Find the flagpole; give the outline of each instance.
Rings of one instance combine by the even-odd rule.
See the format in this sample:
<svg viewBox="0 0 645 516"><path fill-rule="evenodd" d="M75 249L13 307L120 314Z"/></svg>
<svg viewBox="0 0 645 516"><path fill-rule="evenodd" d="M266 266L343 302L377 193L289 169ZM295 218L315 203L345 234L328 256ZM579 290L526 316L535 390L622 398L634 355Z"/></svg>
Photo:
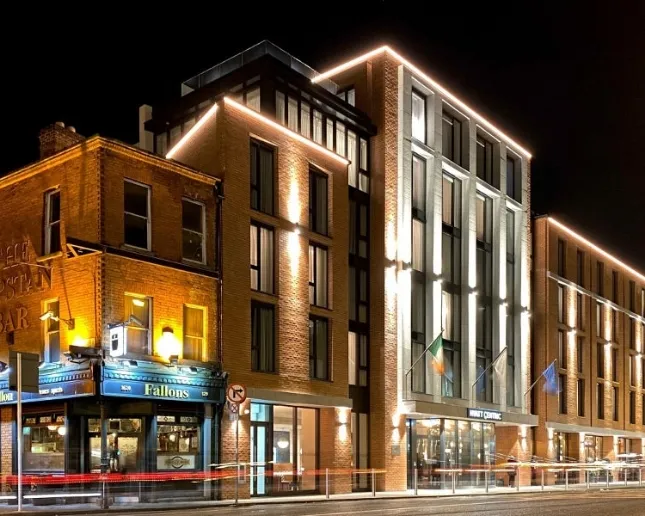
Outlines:
<svg viewBox="0 0 645 516"><path fill-rule="evenodd" d="M528 389L524 394L525 399L526 397L544 375L547 370L554 364L557 363L557 359L554 359L545 369L538 377ZM525 401L525 405L527 405L526 402L526 398Z"/></svg>
<svg viewBox="0 0 645 516"><path fill-rule="evenodd" d="M407 400L408 384L407 379L409 374L420 360L425 357L425 356L428 351L436 341L438 338L442 336L444 330L442 329L435 339L433 339L429 345L425 349L421 355L417 358L411 366L406 372L404 376L406 387L406 398ZM433 355L433 359L436 360L434 356Z"/></svg>
<svg viewBox="0 0 645 516"><path fill-rule="evenodd" d="M478 382L481 378L490 368L494 366L504 353L508 351L508 347L506 346L489 365L486 369L483 370L481 374L480 374L472 385L471 388L471 397L473 401L477 401L475 399L474 393L474 389Z"/></svg>

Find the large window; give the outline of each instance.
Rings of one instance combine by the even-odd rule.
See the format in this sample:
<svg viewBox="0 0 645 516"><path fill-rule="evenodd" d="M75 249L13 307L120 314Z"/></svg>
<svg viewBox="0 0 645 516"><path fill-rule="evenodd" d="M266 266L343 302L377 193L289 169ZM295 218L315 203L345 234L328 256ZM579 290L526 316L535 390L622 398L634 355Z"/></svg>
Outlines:
<svg viewBox="0 0 645 516"><path fill-rule="evenodd" d="M205 210L203 204L187 199L182 199L182 255L185 260L193 261L199 263L205 263L206 259L205 246Z"/></svg>
<svg viewBox="0 0 645 516"><path fill-rule="evenodd" d="M256 302L252 302L251 354L252 368L254 371L267 372L275 372L275 308L271 305Z"/></svg>
<svg viewBox="0 0 645 516"><path fill-rule="evenodd" d="M476 253L477 287L476 342L476 376L479 377L482 373L487 372L481 378L477 386L477 394L478 400L492 402L492 374L488 371L492 360L492 328L493 324L492 303L492 215L492 199L477 193L476 204Z"/></svg>
<svg viewBox="0 0 645 516"><path fill-rule="evenodd" d="M203 359L203 355L205 348L205 308L187 305L184 305L184 325L183 356L184 359L201 361Z"/></svg>
<svg viewBox="0 0 645 516"><path fill-rule="evenodd" d="M558 323L565 323L565 308L566 298L565 287L560 284L557 285L558 307Z"/></svg>
<svg viewBox="0 0 645 516"><path fill-rule="evenodd" d="M477 177L483 180L496 188L499 188L499 181L494 159L494 148L492 142L479 135L478 134L476 141L476 171Z"/></svg>
<svg viewBox="0 0 645 516"><path fill-rule="evenodd" d="M443 156L449 159L460 166L462 165L462 122L443 109L442 118L442 148Z"/></svg>
<svg viewBox="0 0 645 516"><path fill-rule="evenodd" d="M557 274L561 277L566 277L566 242L559 238L558 240Z"/></svg>
<svg viewBox="0 0 645 516"><path fill-rule="evenodd" d="M417 140L426 143L426 97L413 90L412 93L412 137Z"/></svg>
<svg viewBox="0 0 645 516"><path fill-rule="evenodd" d="M521 163L520 159L507 154L506 165L506 194L510 197L519 202L522 202L522 184Z"/></svg>
<svg viewBox="0 0 645 516"><path fill-rule="evenodd" d="M563 330L558 330L558 367L562 369L567 369L567 344L565 334Z"/></svg>
<svg viewBox="0 0 645 516"><path fill-rule="evenodd" d="M618 303L619 293L619 279L618 272L614 270L613 272L612 270L612 299L614 303Z"/></svg>
<svg viewBox="0 0 645 516"><path fill-rule="evenodd" d="M597 349L596 359L597 366L597 376L600 380L605 378L605 344L601 343L597 343Z"/></svg>
<svg viewBox="0 0 645 516"><path fill-rule="evenodd" d="M426 162L417 155L413 155L412 160L412 267L414 271L424 272L425 244L425 224L426 220L425 205L425 184Z"/></svg>
<svg viewBox="0 0 645 516"><path fill-rule="evenodd" d="M250 263L251 289L271 294L274 292L274 234L273 229L253 222L250 227Z"/></svg>
<svg viewBox="0 0 645 516"><path fill-rule="evenodd" d="M596 262L596 293L601 296L604 296L604 262Z"/></svg>
<svg viewBox="0 0 645 516"><path fill-rule="evenodd" d="M50 414L43 416L28 415L23 417L23 467L25 471L43 473L63 473L65 469L65 417L61 414Z"/></svg>
<svg viewBox="0 0 645 516"><path fill-rule="evenodd" d="M369 414L352 412L351 415L351 438L352 446L353 468L360 470L367 470L369 463L369 448L370 444L369 437ZM364 473L362 474L354 474L353 482L356 489L368 489L370 480L368 475Z"/></svg>
<svg viewBox="0 0 645 516"><path fill-rule="evenodd" d="M597 383L596 388L596 401L597 415L597 419L604 420L604 387L603 383Z"/></svg>
<svg viewBox="0 0 645 516"><path fill-rule="evenodd" d="M125 321L130 322L127 326L126 349L126 353L131 353L145 355L150 355L151 339L151 334L150 330L151 324L151 298L132 294L125 294L124 300L125 310Z"/></svg>
<svg viewBox="0 0 645 516"><path fill-rule="evenodd" d="M251 141L250 151L251 177L251 208L272 215L274 214L274 149L256 141Z"/></svg>
<svg viewBox="0 0 645 516"><path fill-rule="evenodd" d="M629 395L629 423L631 424L635 424L636 418L636 392L630 390Z"/></svg>
<svg viewBox="0 0 645 516"><path fill-rule="evenodd" d="M45 221L44 244L44 255L55 253L61 250L60 219L61 221L60 190L53 190L45 193L45 210L46 216Z"/></svg>
<svg viewBox="0 0 645 516"><path fill-rule="evenodd" d="M577 284L582 287L585 288L584 273L585 253L581 250L577 250Z"/></svg>
<svg viewBox="0 0 645 516"><path fill-rule="evenodd" d="M311 305L322 307L328 307L328 266L327 249L321 246L313 244L309 244L309 301Z"/></svg>
<svg viewBox="0 0 645 516"><path fill-rule="evenodd" d="M310 316L309 323L309 345L310 367L310 374L311 378L322 380L329 380L330 378L328 320L324 318Z"/></svg>
<svg viewBox="0 0 645 516"><path fill-rule="evenodd" d="M585 417L585 380L581 378L577 378L577 413L578 417Z"/></svg>
<svg viewBox="0 0 645 516"><path fill-rule="evenodd" d="M442 293L442 315L443 339L443 356L444 372L442 376L442 396L460 398L461 394L461 324L460 317L461 313L460 300L460 296L456 293L445 290Z"/></svg>
<svg viewBox="0 0 645 516"><path fill-rule="evenodd" d="M367 335L350 331L348 334L348 371L349 385L357 385L361 387L366 387L368 380L368 354Z"/></svg>
<svg viewBox="0 0 645 516"><path fill-rule="evenodd" d="M200 466L198 460L201 449L200 426L198 417L166 414L156 416L157 424L157 470L176 471L178 466L175 458L180 455L183 460L180 467L181 470L198 470Z"/></svg>
<svg viewBox="0 0 645 516"><path fill-rule="evenodd" d="M51 312L51 316L44 320L45 332L44 362L56 362L60 361L61 348L60 347L60 332L59 309L59 301L57 300L46 301L44 305L45 313Z"/></svg>
<svg viewBox="0 0 645 516"><path fill-rule="evenodd" d="M613 420L618 422L619 418L619 412L620 408L619 403L619 389L617 386L613 386L612 391L612 400L613 416Z"/></svg>
<svg viewBox="0 0 645 516"><path fill-rule="evenodd" d="M151 250L150 211L150 187L142 184L125 179L124 184L124 240L127 245L146 250Z"/></svg>
<svg viewBox="0 0 645 516"><path fill-rule="evenodd" d="M367 270L350 266L349 271L349 309L350 321L355 321L359 323L367 323L368 307L368 282L367 280L368 274Z"/></svg>
<svg viewBox="0 0 645 516"><path fill-rule="evenodd" d="M309 175L309 225L311 230L320 234L326 235L328 231L328 179L326 174L310 168Z"/></svg>
<svg viewBox="0 0 645 516"><path fill-rule="evenodd" d="M412 390L415 392L425 392L425 377L427 356L421 357L426 347L425 342L426 337L425 332L425 282L423 275L413 274L412 277L411 302L411 333L412 341L411 364L415 364L412 370Z"/></svg>
<svg viewBox="0 0 645 516"><path fill-rule="evenodd" d="M260 87L256 86L251 88L244 92L244 102L248 107L257 112L261 112L261 104Z"/></svg>

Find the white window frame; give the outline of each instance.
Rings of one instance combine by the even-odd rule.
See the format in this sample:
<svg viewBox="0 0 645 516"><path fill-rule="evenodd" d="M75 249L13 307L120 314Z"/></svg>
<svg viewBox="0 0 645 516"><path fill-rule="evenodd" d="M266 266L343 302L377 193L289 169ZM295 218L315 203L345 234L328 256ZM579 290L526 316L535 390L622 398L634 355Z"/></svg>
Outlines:
<svg viewBox="0 0 645 516"><path fill-rule="evenodd" d="M51 198L56 194L58 194L60 200L60 189L56 188L45 192L45 223L44 255L48 255L51 254L51 230L54 225L59 225L59 240L61 236L60 233L61 218L59 213L59 219L55 223L50 222L51 216ZM62 249L62 241L60 244Z"/></svg>
<svg viewBox="0 0 645 516"><path fill-rule="evenodd" d="M136 249L140 249L148 251L151 251L151 186L137 181L126 178L124 178L124 183L127 182L139 186L146 188L147 192L147 217L145 218L147 223L147 248L142 248L132 244L125 243L126 246ZM144 218L140 216L140 215L125 211L125 191L124 193L124 219L126 214L135 217L140 218ZM125 226L124 228L124 243L125 241Z"/></svg>
<svg viewBox="0 0 645 516"><path fill-rule="evenodd" d="M183 359L186 334L185 308L201 310L203 315L202 319L203 323L201 342L200 361L205 361L206 354L207 350L206 347L208 324L208 318L207 320L208 312L207 307L188 303L184 303L184 311L182 315L183 319L183 332L181 346L181 358ZM200 337L190 336L188 337L195 339Z"/></svg>
<svg viewBox="0 0 645 516"><path fill-rule="evenodd" d="M183 202L188 202L200 206L201 210L201 218L202 254L202 260L200 261L183 257L183 232L186 231L196 234L201 234L183 227L183 219L182 222L182 259L183 261L205 265L207 260L206 253L206 207L204 203L186 197L182 197L182 220L183 218Z"/></svg>
<svg viewBox="0 0 645 516"><path fill-rule="evenodd" d="M59 328L57 332L50 332L48 328L50 317L43 322L44 347L43 350L43 361L49 363L56 362L51 360L50 351L50 334L54 333L58 333L59 337L59 354L62 354L61 341L60 319L59 320ZM56 302L59 304L58 313L55 313L54 316L60 318L60 300L59 298L51 298L43 301L43 313L49 312L49 305ZM60 361L60 357L55 361Z"/></svg>
<svg viewBox="0 0 645 516"><path fill-rule="evenodd" d="M144 328L148 332L147 352L143 355L149 356L153 355L152 339L153 313L152 309L153 299L152 297L136 293L128 292L124 292L124 300L127 298L139 299L148 301L148 328ZM135 323L133 323L125 329L124 336L126 340L124 352L126 355L132 352L128 349L127 336L127 332L128 328L133 328L143 332L144 329Z"/></svg>

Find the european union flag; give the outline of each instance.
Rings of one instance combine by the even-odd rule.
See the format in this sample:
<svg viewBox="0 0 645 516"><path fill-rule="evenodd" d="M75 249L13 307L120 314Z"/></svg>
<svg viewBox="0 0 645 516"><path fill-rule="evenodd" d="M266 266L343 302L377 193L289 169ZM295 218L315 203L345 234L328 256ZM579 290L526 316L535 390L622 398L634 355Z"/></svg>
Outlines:
<svg viewBox="0 0 645 516"><path fill-rule="evenodd" d="M558 384L558 379L556 373L555 364L554 360L547 368L543 373L545 380L546 380L543 389L543 391L551 395L557 395L559 391Z"/></svg>

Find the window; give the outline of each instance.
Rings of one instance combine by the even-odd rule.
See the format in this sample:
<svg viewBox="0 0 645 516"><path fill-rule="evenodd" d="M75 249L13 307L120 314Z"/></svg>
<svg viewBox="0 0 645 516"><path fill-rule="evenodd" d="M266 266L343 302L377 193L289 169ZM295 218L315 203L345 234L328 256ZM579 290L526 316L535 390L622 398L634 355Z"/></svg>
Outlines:
<svg viewBox="0 0 645 516"><path fill-rule="evenodd" d="M61 350L60 345L60 332L59 309L59 300L45 301L44 312L51 312L52 316L44 320L45 332L44 362L50 362L48 363L60 361Z"/></svg>
<svg viewBox="0 0 645 516"><path fill-rule="evenodd" d="M349 309L350 321L354 321L360 323L367 323L368 304L367 287L367 271L364 269L357 269L353 266L349 267Z"/></svg>
<svg viewBox="0 0 645 516"><path fill-rule="evenodd" d="M562 369L567 369L567 340L565 336L565 332L562 330L558 330L558 366Z"/></svg>
<svg viewBox="0 0 645 516"><path fill-rule="evenodd" d="M629 420L630 424L635 424L636 416L636 394L634 391L630 391L629 396L629 403L630 411Z"/></svg>
<svg viewBox="0 0 645 516"><path fill-rule="evenodd" d="M635 349L636 347L636 336L637 320L633 318L629 317L629 322L628 326L629 330L629 349Z"/></svg>
<svg viewBox="0 0 645 516"><path fill-rule="evenodd" d="M413 154L412 161L412 246L412 268L416 271L424 272L425 242L425 222L426 218L425 209L425 160Z"/></svg>
<svg viewBox="0 0 645 516"><path fill-rule="evenodd" d="M314 379L325 380L329 380L329 366L328 331L328 321L327 319L310 316L309 323L310 376Z"/></svg>
<svg viewBox="0 0 645 516"><path fill-rule="evenodd" d="M261 109L260 104L260 87L256 86L246 91L244 96L245 103L248 107L257 112L260 112Z"/></svg>
<svg viewBox="0 0 645 516"><path fill-rule="evenodd" d="M124 236L125 244L142 249L150 250L150 187L129 180L125 180L124 185Z"/></svg>
<svg viewBox="0 0 645 516"><path fill-rule="evenodd" d="M596 291L599 296L604 296L604 264L601 262L597 262L596 267Z"/></svg>
<svg viewBox="0 0 645 516"><path fill-rule="evenodd" d="M630 280L629 285L629 310L633 312L637 311L636 310L636 288L634 280Z"/></svg>
<svg viewBox="0 0 645 516"><path fill-rule="evenodd" d="M604 420L604 385L601 383L597 383L596 388L596 395L597 415L597 419Z"/></svg>
<svg viewBox="0 0 645 516"><path fill-rule="evenodd" d="M585 285L584 278L584 267L585 255L583 251L577 249L577 284L582 287L586 286Z"/></svg>
<svg viewBox="0 0 645 516"><path fill-rule="evenodd" d="M251 170L251 208L266 213L270 215L274 215L274 150L271 148L256 141L251 141L251 152L250 156Z"/></svg>
<svg viewBox="0 0 645 516"><path fill-rule="evenodd" d="M353 187L357 187L357 173L359 166L358 148L357 147L358 143L356 133L348 129L347 134L347 157L349 162L348 169L348 184Z"/></svg>
<svg viewBox="0 0 645 516"><path fill-rule="evenodd" d="M271 294L274 293L274 232L271 228L254 223L250 224L250 263L251 289Z"/></svg>
<svg viewBox="0 0 645 516"><path fill-rule="evenodd" d="M445 285L446 290L442 291L442 316L443 338L443 359L444 371L442 377L442 396L447 397L453 397L457 398L461 397L461 371L462 367L461 362L461 316L460 296L452 291L451 285Z"/></svg>
<svg viewBox="0 0 645 516"><path fill-rule="evenodd" d="M306 138L311 138L311 112L309 104L303 101L302 100L300 107L300 133Z"/></svg>
<svg viewBox="0 0 645 516"><path fill-rule="evenodd" d="M313 140L320 145L324 144L323 143L323 116L321 112L314 109L313 112Z"/></svg>
<svg viewBox="0 0 645 516"><path fill-rule="evenodd" d="M368 252L368 228L369 224L368 215L369 211L368 207L368 203L366 199L350 199L350 254L363 258L367 258Z"/></svg>
<svg viewBox="0 0 645 516"><path fill-rule="evenodd" d="M577 413L578 417L585 417L585 380L581 378L577 378Z"/></svg>
<svg viewBox="0 0 645 516"><path fill-rule="evenodd" d="M203 353L205 349L205 308L186 305L184 305L184 324L183 357L184 359L200 361L203 360Z"/></svg>
<svg viewBox="0 0 645 516"><path fill-rule="evenodd" d="M629 380L630 386L635 387L636 385L636 379L637 361L637 357L634 355L629 355Z"/></svg>
<svg viewBox="0 0 645 516"><path fill-rule="evenodd" d="M601 343L597 343L597 376L600 380L605 378L605 345Z"/></svg>
<svg viewBox="0 0 645 516"><path fill-rule="evenodd" d="M252 302L251 354L252 370L262 372L275 372L275 308L271 305L256 302Z"/></svg>
<svg viewBox="0 0 645 516"><path fill-rule="evenodd" d="M476 168L477 177L485 181L496 188L499 188L499 183L496 172L496 168L494 162L493 144L478 134L476 141Z"/></svg>
<svg viewBox="0 0 645 516"><path fill-rule="evenodd" d="M603 333L604 323L603 305L600 302L596 301L596 336L602 338L604 337Z"/></svg>
<svg viewBox="0 0 645 516"><path fill-rule="evenodd" d="M367 387L368 377L368 358L367 335L350 331L348 334L348 359L349 385L357 385L363 387Z"/></svg>
<svg viewBox="0 0 645 516"><path fill-rule="evenodd" d="M322 307L328 307L328 268L327 249L323 247L309 243L309 304Z"/></svg>
<svg viewBox="0 0 645 516"><path fill-rule="evenodd" d="M414 90L412 92L412 137L417 140L426 143L426 97Z"/></svg>
<svg viewBox="0 0 645 516"><path fill-rule="evenodd" d="M559 283L557 287L558 305L558 323L565 323L565 287Z"/></svg>
<svg viewBox="0 0 645 516"><path fill-rule="evenodd" d="M519 202L522 202L522 184L521 163L519 158L513 157L507 153L506 164L506 179L507 187L506 194L510 197Z"/></svg>
<svg viewBox="0 0 645 516"><path fill-rule="evenodd" d="M584 337L577 337L577 373L582 374L584 370L583 366L584 366Z"/></svg>
<svg viewBox="0 0 645 516"><path fill-rule="evenodd" d="M368 141L364 138L359 138L359 181L358 188L363 192L369 193L369 171L368 148Z"/></svg>
<svg viewBox="0 0 645 516"><path fill-rule="evenodd" d="M613 416L613 420L618 422L619 418L619 388L615 386L612 389L612 396Z"/></svg>
<svg viewBox="0 0 645 516"><path fill-rule="evenodd" d="M131 322L127 325L126 344L125 352L143 355L150 355L151 334L150 330L151 314L151 298L130 294L126 294L124 299L125 305L125 316L124 320Z"/></svg>
<svg viewBox="0 0 645 516"><path fill-rule="evenodd" d="M576 304L577 316L577 330L584 330L584 298L583 293L577 292L577 300Z"/></svg>
<svg viewBox="0 0 645 516"><path fill-rule="evenodd" d="M280 124L285 125L286 123L286 105L285 96L281 91L276 91L276 119Z"/></svg>
<svg viewBox="0 0 645 516"><path fill-rule="evenodd" d="M442 117L442 151L444 156L460 166L462 165L462 148L461 144L462 140L462 125L461 121L454 117L445 110L443 110Z"/></svg>
<svg viewBox="0 0 645 516"><path fill-rule="evenodd" d="M559 414L567 414L567 376L564 374L559 374Z"/></svg>
<svg viewBox="0 0 645 516"><path fill-rule="evenodd" d="M557 270L557 274L561 277L566 277L566 243L562 240L558 238L558 253Z"/></svg>
<svg viewBox="0 0 645 516"><path fill-rule="evenodd" d="M355 88L352 87L341 91L337 94L338 97L345 101L352 106L355 106Z"/></svg>
<svg viewBox="0 0 645 516"><path fill-rule="evenodd" d="M205 210L203 204L187 199L182 199L182 255L184 259L204 264L206 260L205 249Z"/></svg>
<svg viewBox="0 0 645 516"><path fill-rule="evenodd" d="M298 132L298 100L292 97L288 97L287 108L287 126L290 130L294 132Z"/></svg>
<svg viewBox="0 0 645 516"><path fill-rule="evenodd" d="M64 415L60 412L54 413L45 411L39 413L48 415L36 416L32 414L23 417L23 425L22 429L23 435L22 447L23 467L24 471L36 474L46 471L50 474L55 473L63 473L65 469L66 448L65 443L66 439L64 430L66 430Z"/></svg>
<svg viewBox="0 0 645 516"><path fill-rule="evenodd" d="M612 318L612 341L614 342L618 342L618 336L619 332L618 323L618 314L617 310L613 309L611 310Z"/></svg>
<svg viewBox="0 0 645 516"><path fill-rule="evenodd" d="M619 293L619 281L618 272L614 270L613 272L612 270L612 299L614 303L618 303Z"/></svg>
<svg viewBox="0 0 645 516"><path fill-rule="evenodd" d="M61 250L60 220L61 218L60 207L60 190L54 190L45 193L45 211L46 215L44 237L44 255L55 253Z"/></svg>
<svg viewBox="0 0 645 516"><path fill-rule="evenodd" d="M336 122L336 153L342 156L346 156L346 130L345 125L339 122Z"/></svg>
<svg viewBox="0 0 645 516"><path fill-rule="evenodd" d="M309 223L310 229L317 233L326 235L328 231L328 179L326 174L310 168L309 175Z"/></svg>
<svg viewBox="0 0 645 516"><path fill-rule="evenodd" d="M611 359L612 377L612 381L617 382L618 380L618 349L612 346L611 351Z"/></svg>
<svg viewBox="0 0 645 516"><path fill-rule="evenodd" d="M367 471L369 463L369 449L370 445L369 434L369 414L352 412L351 415L351 439L352 447L353 467L360 470ZM364 473L360 474L354 474L353 483L359 490L368 489L370 485L370 480L367 474Z"/></svg>
<svg viewBox="0 0 645 516"><path fill-rule="evenodd" d="M418 360L422 355L426 347L425 342L425 281L423 274L413 273L412 278L411 301L412 301L411 314L411 325L412 343L411 364L415 364L412 370L412 391L424 393L426 388L425 378L426 374L426 356Z"/></svg>
<svg viewBox="0 0 645 516"><path fill-rule="evenodd" d="M334 124L333 120L327 118L326 123L326 147L330 150L334 151Z"/></svg>

